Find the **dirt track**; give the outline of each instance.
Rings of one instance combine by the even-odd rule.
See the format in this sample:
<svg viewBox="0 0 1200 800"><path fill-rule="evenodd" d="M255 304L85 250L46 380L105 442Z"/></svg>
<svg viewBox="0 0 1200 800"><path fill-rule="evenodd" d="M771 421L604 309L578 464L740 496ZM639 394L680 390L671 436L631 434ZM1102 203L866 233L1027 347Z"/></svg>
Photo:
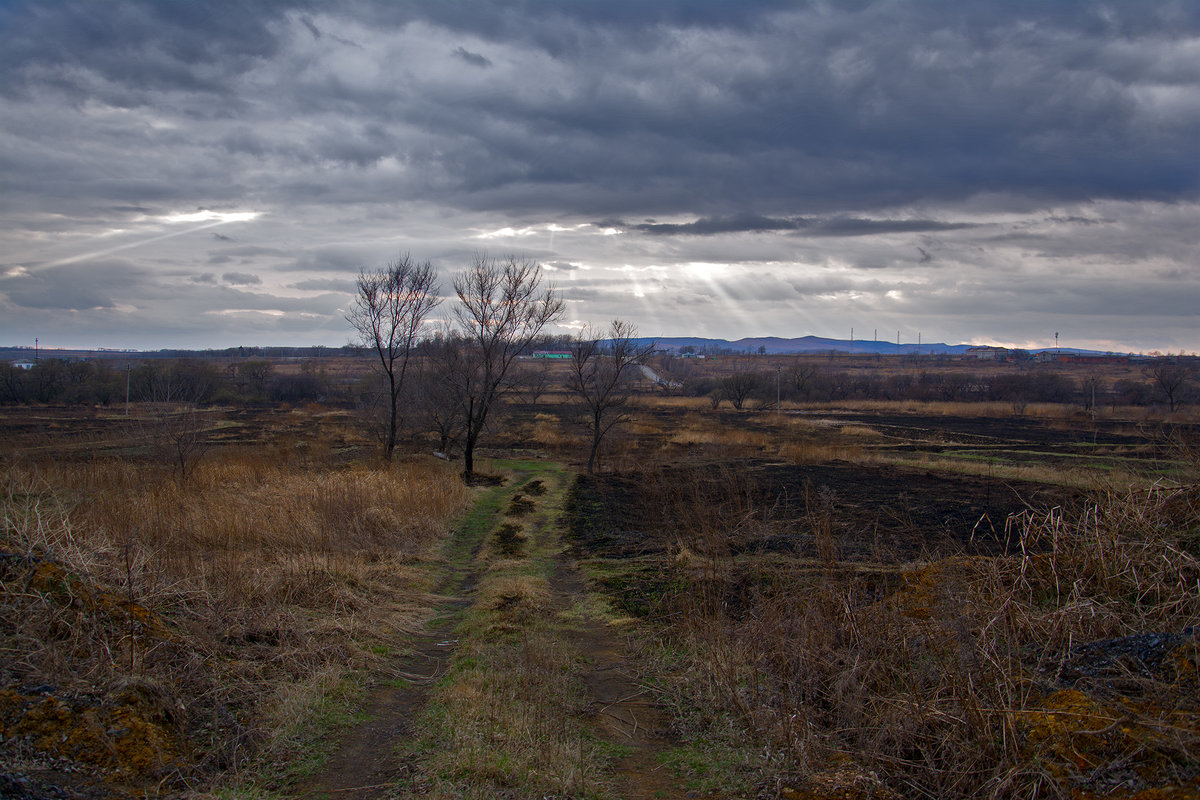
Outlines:
<svg viewBox="0 0 1200 800"><path fill-rule="evenodd" d="M689 797L677 778L661 762L659 756L673 745L669 738L669 716L639 678L635 644L602 617L579 609L593 608L584 579L560 541L562 527L557 513L536 513L527 518L520 549L557 553L551 564L548 601L537 613L539 633L555 638L571 651L576 683L583 689L582 703L561 713L578 715L592 736L616 753L597 789L601 796L637 800ZM455 591L440 608L439 617L416 642L409 642L409 652L392 660L375 679L364 709L368 720L346 731L328 764L301 787L299 797L332 797L365 800L387 796L425 796L436 782L411 744L422 735L422 711L434 692L433 685L453 664L460 637L479 634L464 631L462 611L469 615L482 602L476 582L485 579L489 558L497 558L482 541L475 541L465 559L460 555L442 587ZM561 507L570 482L564 474L543 497L523 498L524 508ZM512 499L533 473L519 472L491 495L499 508L513 508ZM488 528L492 541L502 519L498 513ZM462 786L461 790L478 793L481 788ZM505 792L503 796L522 797L526 794Z"/></svg>

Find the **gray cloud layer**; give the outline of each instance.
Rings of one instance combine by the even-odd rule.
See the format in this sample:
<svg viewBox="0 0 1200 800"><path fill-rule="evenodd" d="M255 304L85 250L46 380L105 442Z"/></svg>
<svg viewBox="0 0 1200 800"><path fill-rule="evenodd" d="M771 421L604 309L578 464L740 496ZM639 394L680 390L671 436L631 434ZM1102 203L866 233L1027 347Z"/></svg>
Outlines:
<svg viewBox="0 0 1200 800"><path fill-rule="evenodd" d="M1028 342L1063 328L1092 346L1199 348L1195 327L1169 309L1200 305L1200 283L1191 264L1200 176L1200 7L1190 3L958 2L572 2L190 2L65 0L0 6L0 339L21 342L51 324L74 344L192 345L345 339L342 311L355 272L409 250L453 273L477 249L526 253L550 262L580 321L633 315L645 333L842 335L852 326L927 330L930 339Z"/></svg>

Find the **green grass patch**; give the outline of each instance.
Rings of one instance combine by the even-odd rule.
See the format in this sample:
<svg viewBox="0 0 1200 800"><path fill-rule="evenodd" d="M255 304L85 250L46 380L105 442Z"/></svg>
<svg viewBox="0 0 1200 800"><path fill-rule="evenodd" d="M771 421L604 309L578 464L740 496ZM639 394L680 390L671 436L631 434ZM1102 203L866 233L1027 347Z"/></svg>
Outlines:
<svg viewBox="0 0 1200 800"><path fill-rule="evenodd" d="M701 740L671 749L660 755L660 762L686 781L688 789L704 793L719 792L724 796L754 796L757 771L753 758L747 750L709 741Z"/></svg>

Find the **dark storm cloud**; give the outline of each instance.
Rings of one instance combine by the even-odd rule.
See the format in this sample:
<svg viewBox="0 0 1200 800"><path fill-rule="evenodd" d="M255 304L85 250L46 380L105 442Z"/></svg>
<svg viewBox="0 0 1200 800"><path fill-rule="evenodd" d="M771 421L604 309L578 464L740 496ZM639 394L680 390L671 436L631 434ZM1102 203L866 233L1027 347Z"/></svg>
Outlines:
<svg viewBox="0 0 1200 800"><path fill-rule="evenodd" d="M298 4L152 3L29 5L20 20L29 33L5 37L4 67L13 87L102 100L118 107L172 108L187 118L230 122L218 135L235 167L240 156L279 161L265 188L290 201L307 185L333 197L383 198L399 189L469 208L674 213L686 208L712 221L760 213L765 224L782 212L882 208L919 199L944 202L982 192L1006 192L1075 201L1096 197L1173 197L1196 190L1199 175L1191 157L1199 112L1188 97L1200 76L1181 44L1198 29L1193 12L1076 3L1006 5L979 1L962 3L817 5L785 3L454 3L355 4L297 10ZM495 46L486 58L466 43L449 45L439 60L408 61L382 37L416 35L416 27L448 40L466 34ZM314 184L289 180L324 162L368 169L390 157L407 166L390 180ZM347 70L352 49L320 35L332 28L350 28L368 49L361 71ZM173 137L190 148L208 131L144 132L149 146ZM255 120L256 109L317 116L301 129L282 117ZM141 190L169 198L171 182L150 178ZM276 56L280 61L259 80L244 80ZM203 186L206 170L198 169L190 183Z"/></svg>
<svg viewBox="0 0 1200 800"><path fill-rule="evenodd" d="M891 233L937 232L976 227L970 223L948 223L931 220L882 220L851 218L818 219L798 217L787 219L762 217L757 215L740 215L730 217L702 218L694 222L681 224L649 223L627 226L632 229L653 235L706 235L741 232L796 232L809 236L864 236ZM626 227L618 223L616 227Z"/></svg>
<svg viewBox="0 0 1200 800"><path fill-rule="evenodd" d="M1195 16L1147 22L1144 8L1097 9L1081 3L998 11L985 3L865 4L821 11L745 4L735 11L688 13L676 6L642 12L578 4L531 19L513 9L426 10L436 22L511 45L513 38L551 55L559 68L525 91L479 92L451 86L446 100L468 100L478 111L466 131L418 92L407 100L429 129L446 135L439 143L447 178L473 207L544 202L586 208L591 204L664 210L835 205L863 208L907 202L916 197L947 200L983 191L1037 192L1044 198L1178 194L1196 187L1196 169L1177 169L1190 151L1195 113L1186 107L1155 109L1154 88L1164 83L1186 88L1195 75L1186 58L1176 67L1155 52L1181 40ZM1114 44L1114 32L1134 38L1123 48ZM1141 146L1145 135L1154 135L1155 148Z"/></svg>
<svg viewBox="0 0 1200 800"><path fill-rule="evenodd" d="M110 98L136 104L145 90L178 89L218 96L229 94L229 87L218 77L227 70L239 71L276 52L277 40L268 28L283 10L303 3L266 1L248 4L232 0L208 0L202 3L163 3L152 0L98 4L82 0L52 3L15 2L3 12L2 27L17 35L6 35L0 67L10 78L0 91L34 91L45 85L76 95L81 101L100 85L110 87Z"/></svg>
<svg viewBox="0 0 1200 800"><path fill-rule="evenodd" d="M116 296L124 287L142 282L148 274L145 270L123 260L109 260L49 267L35 271L0 277L0 295L6 296L13 305L35 309L87 310L112 308L117 305Z"/></svg>
<svg viewBox="0 0 1200 800"><path fill-rule="evenodd" d="M942 0L921 3L687 0L517 0L289 2L32 1L0 3L0 253L0 289L8 304L61 303L61 309L122 307L113 284L79 279L55 299L45 283L52 270L102 263L116 249L145 273L129 296L189 288L188 310L248 326L218 274L258 278L248 299L262 312L339 317L346 276L404 249L454 271L477 242L546 259L565 281L591 274L583 290L619 309L628 276L567 266L662 266L643 283L668 295L674 272L692 263L750 264L759 286L795 286L804 268L884 276L880 286L899 285L888 270L1011 277L1060 270L1115 290L1079 296L1092 314L1123 311L1119 293L1191 268L1200 168L1195 156L1200 119L1200 6L1194 3ZM316 281L330 281L325 305L293 309L271 293L295 286L322 292ZM258 214L251 222L171 222L197 208ZM733 306L770 302L758 289L720 285ZM1036 294L1034 280L1013 282Z"/></svg>
<svg viewBox="0 0 1200 800"><path fill-rule="evenodd" d="M227 284L239 286L259 285L263 282L259 276L252 274L232 272L227 272L222 275L222 280Z"/></svg>
<svg viewBox="0 0 1200 800"><path fill-rule="evenodd" d="M467 63L477 67L490 67L493 65L491 61L483 55L469 51L459 45L453 52L453 54Z"/></svg>

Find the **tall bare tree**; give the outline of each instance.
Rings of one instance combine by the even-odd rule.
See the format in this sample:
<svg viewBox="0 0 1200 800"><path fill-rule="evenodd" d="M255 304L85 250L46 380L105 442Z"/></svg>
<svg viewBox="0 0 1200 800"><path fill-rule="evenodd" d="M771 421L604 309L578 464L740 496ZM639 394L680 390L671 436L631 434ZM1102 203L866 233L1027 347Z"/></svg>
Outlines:
<svg viewBox="0 0 1200 800"><path fill-rule="evenodd" d="M560 295L553 287L542 288L542 267L535 262L510 256L500 260L481 254L475 257L471 266L454 280L454 288L459 300L454 314L465 349L458 376L464 412L463 441L464 477L469 481L474 474L474 452L495 403L506 387L506 377L519 354L527 348L546 326L561 317L564 305Z"/></svg>
<svg viewBox="0 0 1200 800"><path fill-rule="evenodd" d="M364 269L358 277L355 307L345 316L356 332L361 345L374 351L387 395L387 412L384 457L390 462L396 444L400 423L400 400L412 353L423 323L428 315L441 301L436 292L436 274L430 262L416 263L407 254L380 269L372 271Z"/></svg>
<svg viewBox="0 0 1200 800"><path fill-rule="evenodd" d="M583 331L571 346L571 368L568 387L583 407L591 440L587 466L587 473L593 472L602 440L617 425L625 419L633 373L644 360L653 353L656 347L656 342L639 342L636 327L626 321L614 320L610 325L605 340L588 330Z"/></svg>

